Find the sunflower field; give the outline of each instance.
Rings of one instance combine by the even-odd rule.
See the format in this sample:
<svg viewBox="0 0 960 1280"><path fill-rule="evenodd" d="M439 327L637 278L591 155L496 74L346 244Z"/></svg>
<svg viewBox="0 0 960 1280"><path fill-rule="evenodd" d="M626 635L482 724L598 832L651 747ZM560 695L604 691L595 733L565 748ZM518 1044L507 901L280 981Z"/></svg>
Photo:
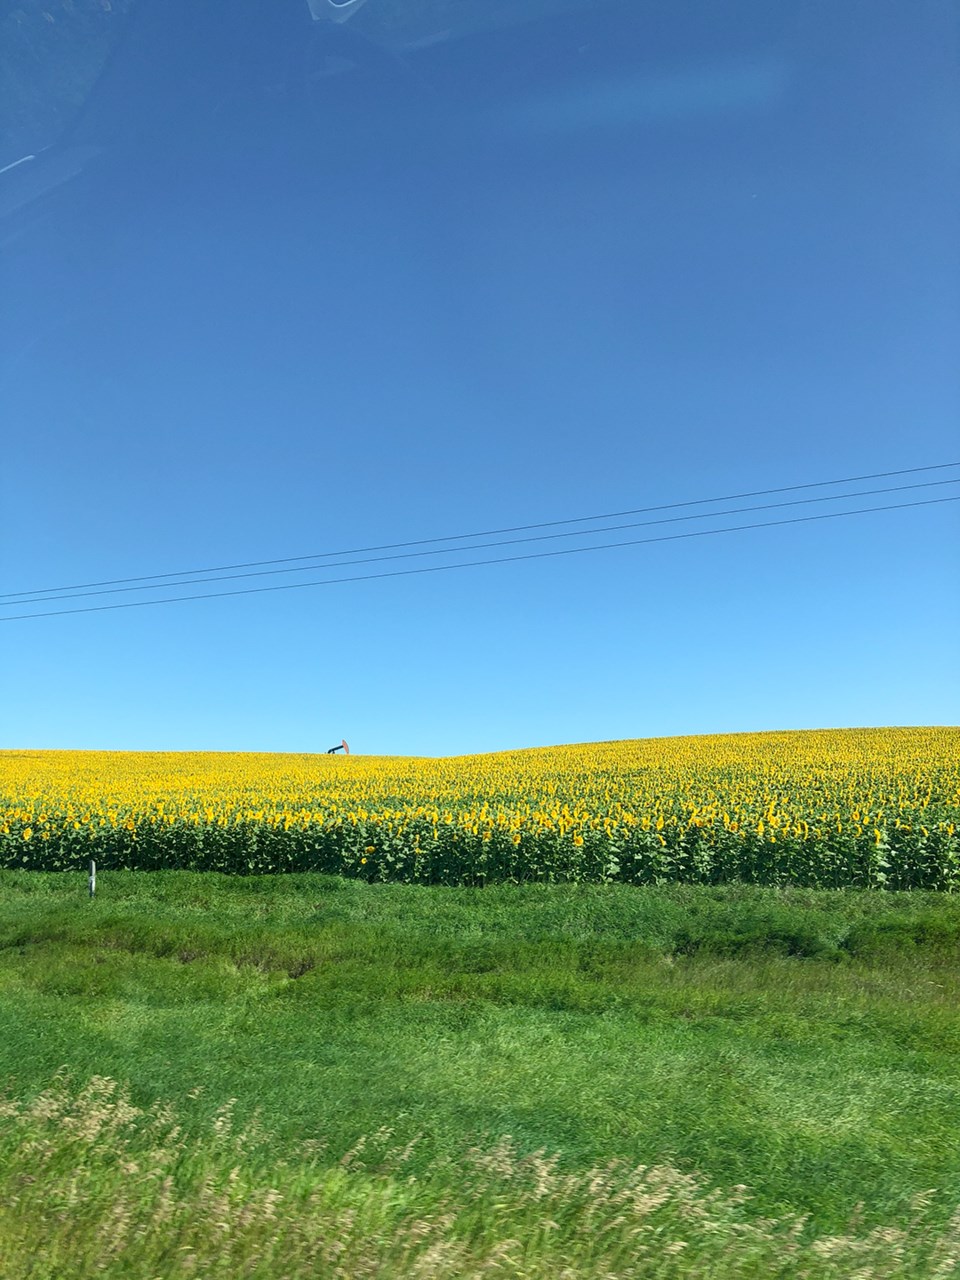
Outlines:
<svg viewBox="0 0 960 1280"><path fill-rule="evenodd" d="M287 754L0 751L0 868L82 870L93 857L101 870L178 868L244 874L316 871L376 880L475 886L497 881L756 883L831 888L960 889L960 728L891 728L784 732L621 741L441 759Z"/></svg>

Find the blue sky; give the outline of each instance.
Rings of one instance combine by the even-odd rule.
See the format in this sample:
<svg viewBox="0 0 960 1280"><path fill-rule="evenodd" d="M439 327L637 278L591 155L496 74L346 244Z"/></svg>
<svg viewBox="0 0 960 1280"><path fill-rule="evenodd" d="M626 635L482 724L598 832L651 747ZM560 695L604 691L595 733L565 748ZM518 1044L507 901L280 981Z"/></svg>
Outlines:
<svg viewBox="0 0 960 1280"><path fill-rule="evenodd" d="M731 4L735 22L696 25L703 8L623 2L512 45L435 46L429 109L409 110L385 89L351 90L320 143L289 133L289 119L251 111L222 157L201 147L183 164L173 145L142 173L114 173L97 210L80 209L66 232L29 242L6 319L3 575L7 592L422 539L948 462L960 459L960 236L956 235L960 110L953 74L958 19L947 2L789 6ZM959 722L960 503L386 580L0 624L5 747L315 751L346 737L359 753L445 755L577 741L783 728ZM946 486L846 503L863 506L960 494ZM862 486L960 478L960 468Z"/></svg>

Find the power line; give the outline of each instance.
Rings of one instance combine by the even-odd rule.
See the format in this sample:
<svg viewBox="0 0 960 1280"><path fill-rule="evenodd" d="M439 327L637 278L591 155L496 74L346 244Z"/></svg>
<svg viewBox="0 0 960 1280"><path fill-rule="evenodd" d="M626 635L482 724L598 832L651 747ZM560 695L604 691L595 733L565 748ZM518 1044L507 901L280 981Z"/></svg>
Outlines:
<svg viewBox="0 0 960 1280"><path fill-rule="evenodd" d="M927 499L906 503L763 522L602 544L561 549L457 563L383 572L307 582L292 583L132 602L125 602L5 617L0 622L146 607L155 605L285 591L315 587L427 574L482 566L572 555L580 553L696 538L728 533L848 517L861 514L935 505L960 501L959 495L947 498Z"/></svg>
<svg viewBox="0 0 960 1280"><path fill-rule="evenodd" d="M233 570L262 568L268 566L410 548L563 526L710 504L839 485L960 467L960 461L950 462L780 487L590 515L466 533L302 555L282 558L160 573L0 594L0 601L6 600L15 603L34 603L25 597L54 595L64 592L155 581L159 579L190 576L207 573L225 573ZM167 586L180 584L160 583Z"/></svg>
<svg viewBox="0 0 960 1280"><path fill-rule="evenodd" d="M551 540L588 536L634 528L699 520L834 501L843 501L869 496L959 484L959 476L950 479L876 488L850 493L836 494L670 517L547 534L541 534L490 542L368 557L364 559L341 560L324 568L338 568L416 558L420 558ZM170 582L148 582L143 585L105 587L97 590L56 594L28 600L0 601L0 608L92 597L113 594L122 594L286 574L309 572L319 567L311 565L265 570Z"/></svg>

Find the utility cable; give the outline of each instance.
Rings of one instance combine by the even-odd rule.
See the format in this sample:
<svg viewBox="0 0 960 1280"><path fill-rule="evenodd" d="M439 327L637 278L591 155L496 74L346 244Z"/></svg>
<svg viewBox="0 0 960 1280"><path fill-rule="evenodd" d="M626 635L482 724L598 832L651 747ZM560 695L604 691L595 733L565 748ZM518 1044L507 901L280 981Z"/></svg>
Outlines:
<svg viewBox="0 0 960 1280"><path fill-rule="evenodd" d="M538 552L457 563L383 572L307 582L292 583L131 602L125 602L12 616L0 619L0 622L146 607L155 605L285 591L314 587L436 573L474 567L572 555L580 553L696 538L735 532L841 518L863 514L928 506L960 501L958 495L946 498L917 500L913 502L763 522L609 543Z"/></svg>
<svg viewBox="0 0 960 1280"><path fill-rule="evenodd" d="M633 522L601 526L595 528L534 535L497 541L344 560L324 566L304 565L282 569L260 570L170 582L150 582L142 585L107 587L95 590L64 593L26 600L12 601L0 600L0 608L13 607L114 594L123 594L295 573L310 572L318 568L336 568L468 552L529 543L586 536L635 528L692 521L834 501L839 501L960 483L960 476L947 480L929 481L793 500Z"/></svg>
<svg viewBox="0 0 960 1280"><path fill-rule="evenodd" d="M140 576L5 593L0 593L0 601L27 604L32 602L25 597L54 595L64 592L116 586L211 573L224 573L234 570L262 568L268 566L402 549L509 534L658 512L744 499L900 476L960 467L960 461L950 462L746 492L563 519L436 537L265 560L166 572ZM169 587L177 584L163 583Z"/></svg>

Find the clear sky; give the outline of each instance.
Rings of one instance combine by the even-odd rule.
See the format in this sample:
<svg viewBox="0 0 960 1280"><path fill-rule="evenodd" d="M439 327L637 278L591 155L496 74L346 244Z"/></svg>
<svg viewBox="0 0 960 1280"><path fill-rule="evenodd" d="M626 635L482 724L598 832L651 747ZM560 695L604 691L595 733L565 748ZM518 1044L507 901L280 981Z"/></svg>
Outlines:
<svg viewBox="0 0 960 1280"><path fill-rule="evenodd" d="M549 23L439 40L408 56L409 73L347 71L323 80L310 104L250 73L250 96L141 140L47 226L40 217L13 247L4 323L2 589L5 593L435 538L960 460L960 119L957 8L947 0L729 5L599 2ZM315 751L347 738L356 753L445 755L567 742L784 728L960 722L960 503L940 505L399 578L1 623L2 747ZM595 536L596 543L960 494L957 485ZM346 576L559 548L555 542L342 569ZM4 604L0 615L146 599L137 593L34 606ZM957 468L843 487L843 491L960 478ZM226 583L223 590L336 576L320 571Z"/></svg>

